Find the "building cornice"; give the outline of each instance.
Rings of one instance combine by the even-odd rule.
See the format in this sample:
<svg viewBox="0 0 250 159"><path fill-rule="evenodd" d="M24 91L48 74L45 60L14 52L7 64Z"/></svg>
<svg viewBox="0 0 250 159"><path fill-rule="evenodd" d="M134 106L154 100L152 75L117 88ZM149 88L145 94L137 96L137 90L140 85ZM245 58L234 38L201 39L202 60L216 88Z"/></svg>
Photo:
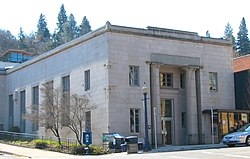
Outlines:
<svg viewBox="0 0 250 159"><path fill-rule="evenodd" d="M88 33L78 38L64 44L56 48L44 53L16 66L12 69L7 70L7 74L10 74L33 64L48 58L59 53L75 46L79 44L94 38L103 34L107 32L111 32L125 34L142 36L159 38L186 41L200 43L212 44L217 45L223 45L227 46L232 45L231 41L230 40L202 37L197 34L198 33L169 29L153 27L147 27L147 29L135 28L122 26L112 25L111 26L110 22L106 22L106 25Z"/></svg>

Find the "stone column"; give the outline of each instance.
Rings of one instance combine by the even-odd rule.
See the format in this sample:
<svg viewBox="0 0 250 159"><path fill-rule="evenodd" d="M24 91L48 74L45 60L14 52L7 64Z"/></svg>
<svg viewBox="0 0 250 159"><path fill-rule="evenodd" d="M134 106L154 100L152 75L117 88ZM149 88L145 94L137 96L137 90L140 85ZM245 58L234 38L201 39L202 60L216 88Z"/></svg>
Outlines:
<svg viewBox="0 0 250 159"><path fill-rule="evenodd" d="M161 115L160 98L160 79L159 75L160 71L159 72L161 64L152 64L150 65L151 75L151 112L153 112L153 108L156 107L157 125L156 123L157 131L157 143L160 144L161 144L162 140L158 137L161 137ZM154 138L155 132L153 131L154 126L153 124L154 118L153 113L150 114L152 114L151 118L152 128L151 127L152 133L150 133L154 136L152 138L153 140L151 141L154 141L153 144L155 144L155 143Z"/></svg>
<svg viewBox="0 0 250 159"><path fill-rule="evenodd" d="M187 126L188 144L198 144L198 122L197 118L198 114L197 113L197 103L196 90L195 71L198 68L189 66L184 68L186 71L186 109Z"/></svg>

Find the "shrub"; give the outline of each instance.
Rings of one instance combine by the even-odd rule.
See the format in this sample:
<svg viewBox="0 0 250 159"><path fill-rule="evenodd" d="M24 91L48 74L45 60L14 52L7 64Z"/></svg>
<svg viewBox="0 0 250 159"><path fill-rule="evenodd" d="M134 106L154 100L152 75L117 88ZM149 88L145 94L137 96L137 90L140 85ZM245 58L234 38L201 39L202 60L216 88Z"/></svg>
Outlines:
<svg viewBox="0 0 250 159"><path fill-rule="evenodd" d="M44 149L48 147L48 146L47 142L38 142L35 144L35 148Z"/></svg>
<svg viewBox="0 0 250 159"><path fill-rule="evenodd" d="M85 155L86 154L85 147L83 146L73 146L71 153L75 155Z"/></svg>
<svg viewBox="0 0 250 159"><path fill-rule="evenodd" d="M89 154L97 155L101 155L106 153L103 149L102 147L94 146L89 146Z"/></svg>

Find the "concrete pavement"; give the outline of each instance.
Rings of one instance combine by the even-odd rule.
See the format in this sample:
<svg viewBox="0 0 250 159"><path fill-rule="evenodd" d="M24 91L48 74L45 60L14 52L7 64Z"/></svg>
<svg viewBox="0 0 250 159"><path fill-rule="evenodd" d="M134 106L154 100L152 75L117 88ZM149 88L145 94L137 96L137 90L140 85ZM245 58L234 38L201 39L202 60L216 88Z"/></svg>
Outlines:
<svg viewBox="0 0 250 159"><path fill-rule="evenodd" d="M82 158L82 156L78 156L61 153L51 151L39 150L41 149L28 148L16 146L0 143L0 153L15 155L20 157L29 158L40 159L38 158L55 159L60 159L64 158L69 159L78 159ZM202 149L221 148L226 147L225 145L221 144L208 144L204 145L195 145L175 146L170 146L160 147L156 150L154 149L149 152L144 152L144 154L151 154L159 152L168 152L175 151L194 150ZM97 156L84 156L84 158L125 158L130 156L131 157L136 154L127 155L127 153L114 153L116 154L112 154Z"/></svg>

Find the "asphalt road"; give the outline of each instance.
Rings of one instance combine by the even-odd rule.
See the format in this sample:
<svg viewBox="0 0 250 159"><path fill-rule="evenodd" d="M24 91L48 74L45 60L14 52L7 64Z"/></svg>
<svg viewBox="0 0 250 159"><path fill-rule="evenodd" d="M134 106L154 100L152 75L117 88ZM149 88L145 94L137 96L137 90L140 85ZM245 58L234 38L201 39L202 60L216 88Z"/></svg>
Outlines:
<svg viewBox="0 0 250 159"><path fill-rule="evenodd" d="M250 159L250 147L236 147L234 148L227 148L199 150L183 151L168 152L158 153L151 153L137 154L133 154L127 155L126 153L120 154L114 154L103 156L91 156L85 157L83 158L90 159L95 159L93 158L100 159Z"/></svg>
<svg viewBox="0 0 250 159"><path fill-rule="evenodd" d="M25 159L23 157L19 157L12 155L4 154L0 153L0 159Z"/></svg>

